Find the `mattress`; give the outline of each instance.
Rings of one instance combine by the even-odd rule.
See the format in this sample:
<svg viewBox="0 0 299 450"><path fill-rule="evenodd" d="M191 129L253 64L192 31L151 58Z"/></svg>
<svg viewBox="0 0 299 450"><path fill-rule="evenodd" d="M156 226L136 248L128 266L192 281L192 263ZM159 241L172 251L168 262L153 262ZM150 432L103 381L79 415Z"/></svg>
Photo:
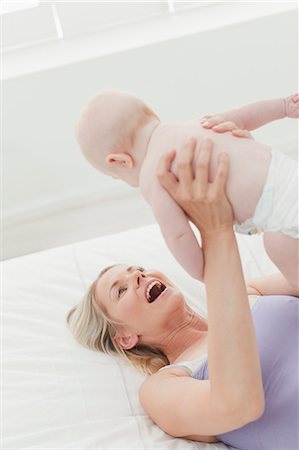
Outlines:
<svg viewBox="0 0 299 450"><path fill-rule="evenodd" d="M70 308L81 300L83 294L102 268L117 262L141 265L161 270L181 288L191 306L201 314L206 315L205 291L202 284L190 278L173 258L166 247L156 224L145 227L84 241L9 260L2 263L3 296L2 307L3 343L2 372L2 408L3 418L2 449L96 449L111 450L138 449L189 450L193 449L212 450L229 448L222 443L209 444L174 438L161 431L147 416L138 401L138 389L145 376L125 361L86 349L77 344L66 327L65 318ZM260 236L247 237L239 234L238 241L245 276L252 277L273 273L277 270L266 255Z"/></svg>

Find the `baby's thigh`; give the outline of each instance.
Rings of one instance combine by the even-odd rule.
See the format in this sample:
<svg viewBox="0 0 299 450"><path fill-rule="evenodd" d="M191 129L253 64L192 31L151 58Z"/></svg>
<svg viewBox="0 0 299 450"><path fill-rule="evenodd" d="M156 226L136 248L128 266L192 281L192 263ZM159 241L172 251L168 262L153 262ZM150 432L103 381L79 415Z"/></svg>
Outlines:
<svg viewBox="0 0 299 450"><path fill-rule="evenodd" d="M280 232L265 232L263 237L265 249L269 257L293 287L299 292L299 239L293 238Z"/></svg>

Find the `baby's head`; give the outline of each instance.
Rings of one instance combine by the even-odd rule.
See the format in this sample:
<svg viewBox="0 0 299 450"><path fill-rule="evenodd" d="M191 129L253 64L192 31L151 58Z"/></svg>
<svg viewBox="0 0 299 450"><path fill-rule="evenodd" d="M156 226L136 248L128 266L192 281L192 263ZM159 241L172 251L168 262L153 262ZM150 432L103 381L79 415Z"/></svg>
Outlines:
<svg viewBox="0 0 299 450"><path fill-rule="evenodd" d="M138 98L126 93L115 91L103 91L90 100L83 112L76 128L76 133L78 142L85 157L95 168L108 175L120 178L132 185L138 185L138 176L146 150L140 141L139 146L135 145L138 132L144 129L146 125L152 122L158 123L159 119L153 111L144 103Z"/></svg>

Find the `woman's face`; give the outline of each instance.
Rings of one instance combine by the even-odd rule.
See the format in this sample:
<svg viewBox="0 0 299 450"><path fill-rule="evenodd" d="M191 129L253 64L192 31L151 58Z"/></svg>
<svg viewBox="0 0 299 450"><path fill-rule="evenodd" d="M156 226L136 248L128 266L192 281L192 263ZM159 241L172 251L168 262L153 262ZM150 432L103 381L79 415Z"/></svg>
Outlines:
<svg viewBox="0 0 299 450"><path fill-rule="evenodd" d="M99 305L104 307L107 313L110 318L123 324L119 329L120 334L137 337L140 343L152 343L159 340L167 330L180 320L186 310L186 304L182 294L165 275L158 271L152 270L147 270L140 267L123 265L121 264L113 267L103 274L97 282L95 293L96 300Z"/></svg>

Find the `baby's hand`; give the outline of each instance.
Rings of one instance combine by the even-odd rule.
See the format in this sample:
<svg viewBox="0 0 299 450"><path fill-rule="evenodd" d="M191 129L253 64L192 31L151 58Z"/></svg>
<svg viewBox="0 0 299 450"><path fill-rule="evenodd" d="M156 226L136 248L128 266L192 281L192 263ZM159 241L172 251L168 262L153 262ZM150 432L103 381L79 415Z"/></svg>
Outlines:
<svg viewBox="0 0 299 450"><path fill-rule="evenodd" d="M227 132L231 132L234 136L244 138L253 139L253 137L249 131L244 129L239 128L235 122L231 121L227 121L221 116L204 116L201 122L203 127L221 133Z"/></svg>
<svg viewBox="0 0 299 450"><path fill-rule="evenodd" d="M299 94L297 93L285 98L285 104L286 116L290 118L299 118Z"/></svg>

